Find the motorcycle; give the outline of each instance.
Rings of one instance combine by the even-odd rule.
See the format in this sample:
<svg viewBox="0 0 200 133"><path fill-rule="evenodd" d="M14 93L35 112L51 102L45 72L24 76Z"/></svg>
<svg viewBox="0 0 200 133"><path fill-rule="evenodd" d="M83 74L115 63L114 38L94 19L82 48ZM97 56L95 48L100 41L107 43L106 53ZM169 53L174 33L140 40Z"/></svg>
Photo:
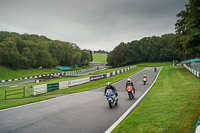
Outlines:
<svg viewBox="0 0 200 133"><path fill-rule="evenodd" d="M155 66L154 70L156 73L157 70Z"/></svg>
<svg viewBox="0 0 200 133"><path fill-rule="evenodd" d="M106 92L105 96L107 97L108 103L110 108L112 108L116 105L118 105L118 99L115 94L113 90L112 89L108 89Z"/></svg>
<svg viewBox="0 0 200 133"><path fill-rule="evenodd" d="M133 87L131 86L127 86L126 90L128 93L129 98L130 100L134 99L135 92L134 94Z"/></svg>
<svg viewBox="0 0 200 133"><path fill-rule="evenodd" d="M142 81L143 81L144 85L146 84L147 80L148 79L144 77Z"/></svg>

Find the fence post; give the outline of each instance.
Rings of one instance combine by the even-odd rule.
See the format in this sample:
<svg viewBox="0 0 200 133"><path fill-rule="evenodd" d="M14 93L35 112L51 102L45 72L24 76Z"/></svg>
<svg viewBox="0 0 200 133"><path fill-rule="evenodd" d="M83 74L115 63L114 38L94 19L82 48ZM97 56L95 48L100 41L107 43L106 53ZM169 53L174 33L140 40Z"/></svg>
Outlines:
<svg viewBox="0 0 200 133"><path fill-rule="evenodd" d="M6 99L6 89L5 91L5 101Z"/></svg>
<svg viewBox="0 0 200 133"><path fill-rule="evenodd" d="M23 89L23 96L25 99L25 86Z"/></svg>

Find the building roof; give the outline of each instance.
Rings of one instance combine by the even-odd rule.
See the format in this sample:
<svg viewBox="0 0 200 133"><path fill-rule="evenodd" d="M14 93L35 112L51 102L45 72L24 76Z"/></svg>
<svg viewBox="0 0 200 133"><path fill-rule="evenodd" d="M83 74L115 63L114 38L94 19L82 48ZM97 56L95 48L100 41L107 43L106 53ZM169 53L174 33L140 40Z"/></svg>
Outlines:
<svg viewBox="0 0 200 133"><path fill-rule="evenodd" d="M196 59L192 59L180 62L183 64L196 62L200 62L200 58L194 58Z"/></svg>
<svg viewBox="0 0 200 133"><path fill-rule="evenodd" d="M55 67L58 69L64 71L71 70L73 68L61 66L57 66L59 67Z"/></svg>

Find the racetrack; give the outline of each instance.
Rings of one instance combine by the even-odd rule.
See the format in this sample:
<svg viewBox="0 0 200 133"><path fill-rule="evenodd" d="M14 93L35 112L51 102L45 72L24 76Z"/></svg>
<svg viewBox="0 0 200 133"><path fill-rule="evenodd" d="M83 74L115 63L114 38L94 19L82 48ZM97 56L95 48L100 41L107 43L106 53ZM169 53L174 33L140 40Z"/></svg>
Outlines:
<svg viewBox="0 0 200 133"><path fill-rule="evenodd" d="M103 94L104 88L100 88L93 90L79 93L71 94L48 100L40 102L18 107L10 109L2 110L0 112L0 132L12 132L21 133L25 132L32 133L41 132L56 133L54 132L63 133L75 133L79 132L84 133L100 133L104 132L136 101L149 87L152 84L158 73L158 72L154 73L154 68L149 67L134 75L130 77L134 83L136 90L135 100L129 100L127 92L125 90L125 85L126 79L114 84L118 91L119 105L111 109L109 107L106 99ZM142 78L144 74L148 77L147 85L143 85Z"/></svg>

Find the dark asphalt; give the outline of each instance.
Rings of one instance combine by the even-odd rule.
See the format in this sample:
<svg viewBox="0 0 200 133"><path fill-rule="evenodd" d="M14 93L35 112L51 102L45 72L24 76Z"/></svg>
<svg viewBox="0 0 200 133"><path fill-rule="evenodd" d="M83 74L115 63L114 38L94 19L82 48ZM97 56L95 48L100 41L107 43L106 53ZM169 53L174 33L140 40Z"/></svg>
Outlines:
<svg viewBox="0 0 200 133"><path fill-rule="evenodd" d="M103 94L104 88L100 88L93 90L85 92L78 93L67 95L52 99L15 108L0 111L0 132L3 133L80 133L101 133L106 131L126 110L147 90L156 77L158 70L155 74L154 68L149 67L134 75L129 78L134 82L136 90L135 100L129 100L127 92L125 90L125 85L126 79L123 80L113 85L117 88L119 96L119 101L118 106L111 109L109 107L106 98ZM148 78L147 85L143 85L142 79L143 75L147 75Z"/></svg>

